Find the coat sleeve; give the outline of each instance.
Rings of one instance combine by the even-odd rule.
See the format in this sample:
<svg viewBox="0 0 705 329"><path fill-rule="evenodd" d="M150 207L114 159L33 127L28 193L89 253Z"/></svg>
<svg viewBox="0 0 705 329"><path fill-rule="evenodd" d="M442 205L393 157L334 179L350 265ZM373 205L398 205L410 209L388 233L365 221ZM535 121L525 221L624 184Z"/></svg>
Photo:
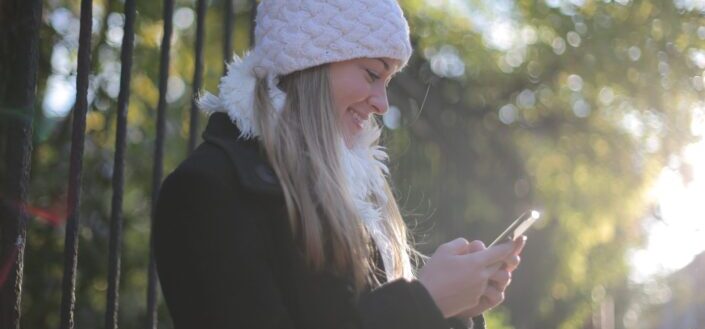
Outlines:
<svg viewBox="0 0 705 329"><path fill-rule="evenodd" d="M408 281L404 279L400 279L388 283L362 296L359 301L360 315L365 328L409 328L448 329L449 325L425 288L419 281Z"/></svg>
<svg viewBox="0 0 705 329"><path fill-rule="evenodd" d="M479 315L465 320L455 317L447 319L451 329L486 329L485 323L483 315Z"/></svg>
<svg viewBox="0 0 705 329"><path fill-rule="evenodd" d="M359 304L360 314L365 328L385 328L454 329L485 329L483 316L479 316L465 321L458 318L444 318L441 312L424 286L417 280L410 281L399 279L384 285L361 297Z"/></svg>
<svg viewBox="0 0 705 329"><path fill-rule="evenodd" d="M240 208L235 204L237 199L233 188L215 175L187 169L177 170L163 182L156 208L153 238L156 262L163 293L174 324L174 329L293 328L294 324L282 300L282 295L275 285L272 270L268 265L265 246L257 240L257 228L251 220L239 214Z"/></svg>

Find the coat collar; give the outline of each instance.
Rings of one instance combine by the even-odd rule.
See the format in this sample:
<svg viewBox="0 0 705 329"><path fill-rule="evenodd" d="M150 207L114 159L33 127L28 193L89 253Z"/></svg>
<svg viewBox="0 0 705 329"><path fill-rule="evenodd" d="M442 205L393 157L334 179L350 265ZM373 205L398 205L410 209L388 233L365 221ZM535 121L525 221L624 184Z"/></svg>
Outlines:
<svg viewBox="0 0 705 329"><path fill-rule="evenodd" d="M274 195L282 195L282 190L277 177L267 160L264 150L255 138L247 139L240 137L240 132L236 125L232 122L226 113L216 112L210 115L207 126L202 136L205 142L210 143L222 149L228 156L236 168L237 175L243 186L253 191Z"/></svg>

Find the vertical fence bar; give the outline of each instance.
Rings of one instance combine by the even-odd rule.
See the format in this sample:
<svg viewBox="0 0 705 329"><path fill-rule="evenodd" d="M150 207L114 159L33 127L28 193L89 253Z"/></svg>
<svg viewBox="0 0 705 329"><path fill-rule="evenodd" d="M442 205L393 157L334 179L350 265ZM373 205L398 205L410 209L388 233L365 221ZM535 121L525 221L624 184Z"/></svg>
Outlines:
<svg viewBox="0 0 705 329"><path fill-rule="evenodd" d="M257 1L255 0L249 0L250 4L250 29L249 34L250 38L249 42L250 48L251 49L254 47L255 43L255 26L257 11Z"/></svg>
<svg viewBox="0 0 705 329"><path fill-rule="evenodd" d="M157 108L156 133L153 161L153 165L151 205L151 215L150 219L153 227L155 207L163 174L163 156L165 129L166 99L170 61L170 50L173 27L174 0L164 0L163 9L163 37L161 43L159 80L159 96ZM147 304L146 329L157 329L157 288L158 282L152 240L150 235L148 275Z"/></svg>
<svg viewBox="0 0 705 329"><path fill-rule="evenodd" d="M32 130L39 56L39 30L41 23L42 0L6 0L0 4L0 126L3 130L5 149L2 155L6 172L0 175L0 217L0 328L18 329L21 315L21 299L26 233L28 216L25 210L30 172L32 140Z"/></svg>
<svg viewBox="0 0 705 329"><path fill-rule="evenodd" d="M227 64L230 60L232 56L233 51L232 40L233 16L234 18L233 9L233 0L224 0L224 29L223 56L223 60L224 64L223 71L224 76L227 72Z"/></svg>
<svg viewBox="0 0 705 329"><path fill-rule="evenodd" d="M195 53L195 66L192 87L191 107L190 118L190 124L188 144L188 153L191 153L194 149L196 145L198 136L198 108L196 98L201 88L203 71L203 49L205 29L206 0L197 0L197 23L196 30Z"/></svg>
<svg viewBox="0 0 705 329"><path fill-rule="evenodd" d="M111 210L108 275L108 284L105 321L105 329L116 329L118 325L118 303L121 262L120 258L121 254L123 218L122 211L123 202L124 182L127 115L130 93L130 85L134 36L135 6L135 0L126 0L124 6L125 20L123 38L121 48L121 67L120 88L117 105L117 119L113 177L112 176L113 191Z"/></svg>
<svg viewBox="0 0 705 329"><path fill-rule="evenodd" d="M78 236L82 162L84 146L87 106L88 74L90 70L91 37L92 17L92 0L82 0L81 4L78 61L76 84L76 103L73 113L71 149L70 154L69 181L67 201L67 219L64 252L64 270L63 275L60 329L72 329L74 324L75 286L78 251Z"/></svg>

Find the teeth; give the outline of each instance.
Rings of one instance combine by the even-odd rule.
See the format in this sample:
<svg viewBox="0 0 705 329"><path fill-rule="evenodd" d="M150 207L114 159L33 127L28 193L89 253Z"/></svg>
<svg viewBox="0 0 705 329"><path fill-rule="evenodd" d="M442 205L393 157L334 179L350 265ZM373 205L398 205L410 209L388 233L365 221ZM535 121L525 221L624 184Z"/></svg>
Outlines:
<svg viewBox="0 0 705 329"><path fill-rule="evenodd" d="M352 115L354 119L357 126L361 127L363 126L363 122L365 121L360 114L354 111L352 111Z"/></svg>

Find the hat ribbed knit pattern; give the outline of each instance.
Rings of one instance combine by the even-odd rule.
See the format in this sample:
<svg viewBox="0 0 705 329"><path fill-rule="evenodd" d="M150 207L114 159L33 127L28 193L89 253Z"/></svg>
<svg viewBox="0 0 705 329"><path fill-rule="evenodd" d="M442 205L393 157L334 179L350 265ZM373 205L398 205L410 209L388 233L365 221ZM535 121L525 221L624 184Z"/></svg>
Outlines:
<svg viewBox="0 0 705 329"><path fill-rule="evenodd" d="M411 55L412 50L409 39L409 27L396 0L262 0L257 10L254 54L257 58L257 66L276 76L285 75L292 72L327 63L365 57L387 57L400 60L403 68Z"/></svg>

